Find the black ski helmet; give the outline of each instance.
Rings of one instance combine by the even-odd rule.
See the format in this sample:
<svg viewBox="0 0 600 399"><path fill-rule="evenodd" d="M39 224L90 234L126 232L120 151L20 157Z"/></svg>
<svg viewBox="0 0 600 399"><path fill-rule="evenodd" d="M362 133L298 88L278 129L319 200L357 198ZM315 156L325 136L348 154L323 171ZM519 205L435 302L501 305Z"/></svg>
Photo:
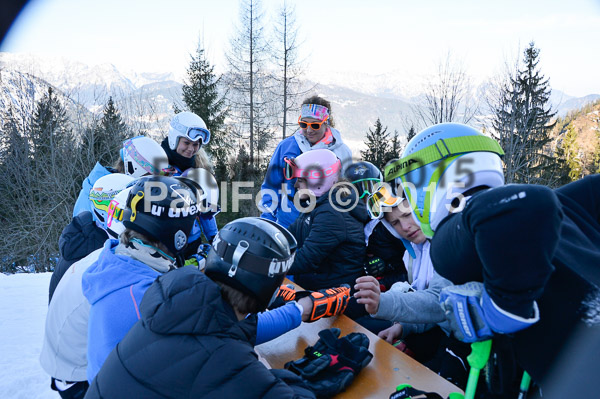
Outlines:
<svg viewBox="0 0 600 399"><path fill-rule="evenodd" d="M267 307L284 278L293 261L297 244L295 238L288 230L274 222L256 217L246 217L232 221L219 230L212 243L212 249L207 256L205 273L212 279L221 282L257 299L262 309Z"/></svg>
<svg viewBox="0 0 600 399"><path fill-rule="evenodd" d="M359 161L351 164L347 167L344 173L344 177L350 181L358 190L359 197L362 198L367 195L373 194L374 189L377 184L383 180L383 176L379 169L373 164L367 161Z"/></svg>
<svg viewBox="0 0 600 399"><path fill-rule="evenodd" d="M192 182L185 178L160 176L147 176L139 179L132 187L127 199L126 208L123 215L123 224L128 228L164 244L177 260L179 266L183 265L182 253L186 246L198 211L196 190Z"/></svg>

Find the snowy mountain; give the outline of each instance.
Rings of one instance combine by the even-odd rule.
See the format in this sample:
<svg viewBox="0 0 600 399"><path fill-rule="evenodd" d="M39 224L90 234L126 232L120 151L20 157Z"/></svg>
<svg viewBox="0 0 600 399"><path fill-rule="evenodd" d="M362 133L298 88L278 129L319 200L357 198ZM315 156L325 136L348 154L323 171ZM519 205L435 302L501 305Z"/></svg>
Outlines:
<svg viewBox="0 0 600 399"><path fill-rule="evenodd" d="M146 131L157 136L164 134L174 103L181 104L181 84L172 73L147 73L131 71L121 71L111 64L90 65L66 59L7 53L0 53L0 73L5 76L16 71L31 78L31 85L38 87L45 81L60 89L73 102L83 105L90 111L97 114L101 111L109 96L113 97L126 121L137 131ZM408 119L414 119L412 107L421 98L427 81L425 76L414 76L400 69L385 74L373 75L366 73L340 72L307 76L305 87L315 86L314 92L332 101L332 115L339 129L354 150L360 148L367 132L379 117L392 135L395 129L404 137L409 126L405 126ZM553 91L551 99L552 106L562 115L600 97L594 94L579 98L572 97L558 91ZM482 94L485 82L473 87L472 97L484 108ZM3 85L4 99L7 91L19 90L14 84L10 90ZM5 108L6 100L0 99L0 107Z"/></svg>
<svg viewBox="0 0 600 399"><path fill-rule="evenodd" d="M49 83L41 78L25 73L13 70L0 69L0 110L7 110L10 106L19 123L21 123L26 120L35 112L36 104L48 91ZM61 89L54 87L54 94L65 108L71 120L82 119L86 120L91 117L91 113L87 109L71 98L63 93Z"/></svg>

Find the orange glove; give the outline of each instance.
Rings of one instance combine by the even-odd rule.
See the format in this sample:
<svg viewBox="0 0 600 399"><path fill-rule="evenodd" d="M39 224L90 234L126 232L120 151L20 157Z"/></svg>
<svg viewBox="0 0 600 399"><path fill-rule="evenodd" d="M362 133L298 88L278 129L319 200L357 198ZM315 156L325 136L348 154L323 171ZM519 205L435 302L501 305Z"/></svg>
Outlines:
<svg viewBox="0 0 600 399"><path fill-rule="evenodd" d="M312 322L324 317L329 317L342 314L347 306L350 298L350 286L344 283L342 286L334 288L325 289L313 292L309 291L296 292L296 299L307 296L311 299L313 305L308 322Z"/></svg>

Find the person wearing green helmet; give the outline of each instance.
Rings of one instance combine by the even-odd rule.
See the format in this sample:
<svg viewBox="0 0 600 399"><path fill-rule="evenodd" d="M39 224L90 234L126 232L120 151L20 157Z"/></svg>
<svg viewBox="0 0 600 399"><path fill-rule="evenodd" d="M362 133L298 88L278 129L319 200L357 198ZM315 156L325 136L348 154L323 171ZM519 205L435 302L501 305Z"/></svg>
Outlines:
<svg viewBox="0 0 600 399"><path fill-rule="evenodd" d="M469 126L452 123L443 123L426 128L409 142L402 158L388 165L385 170L385 180L400 184L411 204L413 216L431 243L431 257L436 272L456 284L442 289L440 301L455 336L466 343L491 339L505 343L512 355L503 358L501 368L514 372L517 365L527 371L534 381L543 387L550 382L552 373L560 368L560 359L575 343L575 337L585 331L600 335L600 320L597 316L600 297L600 175L590 176L554 190L544 186L518 184L504 185L501 157L504 153L497 142ZM600 383L593 382L597 392Z"/></svg>

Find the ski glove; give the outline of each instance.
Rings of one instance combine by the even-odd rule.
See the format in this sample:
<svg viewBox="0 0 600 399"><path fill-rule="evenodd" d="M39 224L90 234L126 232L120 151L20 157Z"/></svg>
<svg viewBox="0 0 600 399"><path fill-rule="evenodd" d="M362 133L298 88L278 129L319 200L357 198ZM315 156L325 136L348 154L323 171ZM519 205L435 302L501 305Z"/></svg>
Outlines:
<svg viewBox="0 0 600 399"><path fill-rule="evenodd" d="M492 337L493 333L489 326L484 319L483 310L480 303L481 298L484 288L482 283L474 282L470 282L462 285L456 285L445 287L440 294L440 303L445 312L447 320L454 335L458 340L469 343L473 342L486 340Z"/></svg>
<svg viewBox="0 0 600 399"><path fill-rule="evenodd" d="M319 331L320 338L314 346L310 346L305 349L305 356L300 359L286 363L285 368L299 375L308 387L315 393L318 398L329 398L346 389L352 382L354 378L371 360L373 356L368 350L369 340L365 334L359 333L351 333L341 338L339 336L341 331L337 328Z"/></svg>
<svg viewBox="0 0 600 399"><path fill-rule="evenodd" d="M539 320L539 311L536 302L533 302L533 317L526 319L510 313L498 307L488 295L483 283L477 282L471 282L461 285L445 287L440 294L440 302L456 338L464 342L473 342L485 340L491 338L494 332L505 334L514 333L530 326Z"/></svg>
<svg viewBox="0 0 600 399"><path fill-rule="evenodd" d="M342 284L340 287L325 289L313 292L309 291L305 291L297 292L295 298L297 300L307 296L312 302L312 310L308 322L312 322L324 317L329 317L342 314L347 307L350 296L350 286L346 284Z"/></svg>
<svg viewBox="0 0 600 399"><path fill-rule="evenodd" d="M273 309L283 305L288 302L294 300L298 300L307 296L312 302L312 307L308 322L313 322L323 317L328 317L343 314L350 298L350 287L346 283L339 287L326 289L317 291L296 291L293 285L289 284L280 286L279 290L273 302L268 309Z"/></svg>
<svg viewBox="0 0 600 399"><path fill-rule="evenodd" d="M291 301L295 300L296 294L295 287L291 284L285 284L280 286L275 297L271 303L268 307L269 311L282 306Z"/></svg>
<svg viewBox="0 0 600 399"><path fill-rule="evenodd" d="M368 258L363 267L366 274L370 276L377 277L383 276L386 270L386 264L381 258L377 257Z"/></svg>

